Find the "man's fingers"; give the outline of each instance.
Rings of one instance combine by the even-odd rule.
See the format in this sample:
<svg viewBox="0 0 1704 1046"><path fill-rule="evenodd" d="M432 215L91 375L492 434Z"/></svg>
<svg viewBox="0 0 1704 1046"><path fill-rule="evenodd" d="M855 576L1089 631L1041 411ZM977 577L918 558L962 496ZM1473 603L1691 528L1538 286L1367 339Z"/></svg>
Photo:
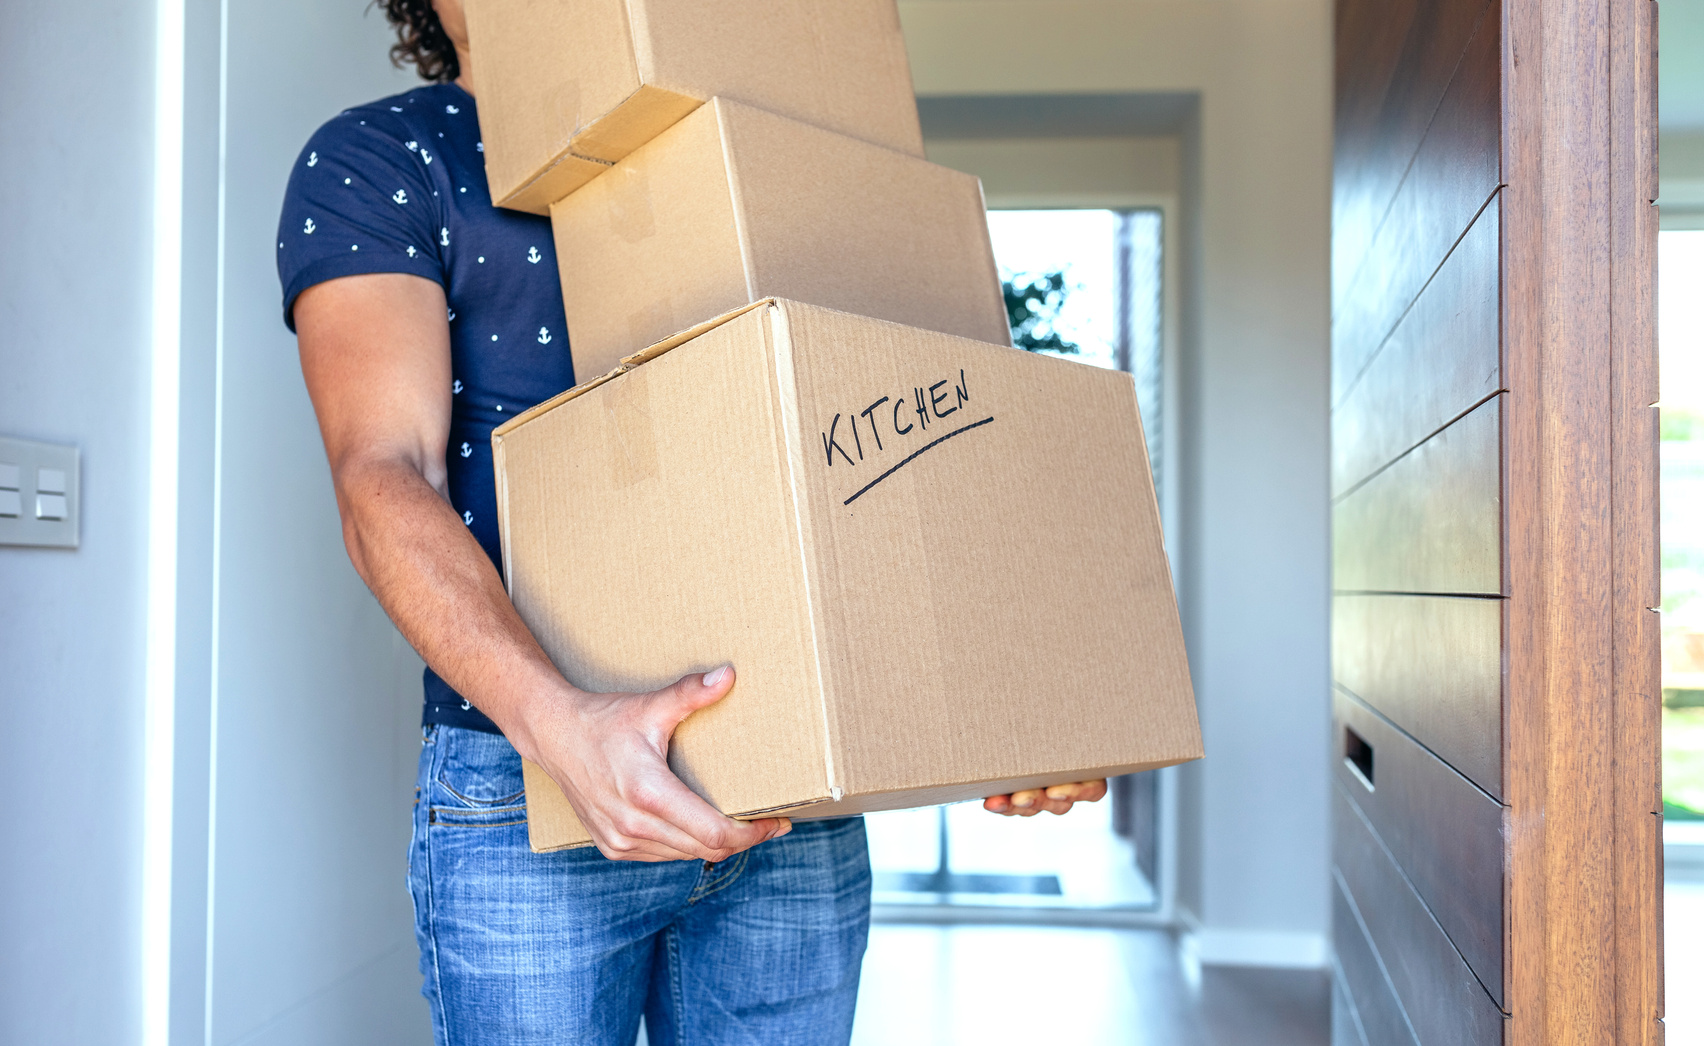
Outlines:
<svg viewBox="0 0 1704 1046"><path fill-rule="evenodd" d="M1050 786L1044 789L1024 789L1005 795L990 796L983 801L983 808L989 812L1003 815L1028 817L1043 812L1063 814L1069 811L1075 802L1095 802L1107 794L1107 784L1104 780L1077 782Z"/></svg>
<svg viewBox="0 0 1704 1046"><path fill-rule="evenodd" d="M1101 780L1071 783L1051 786L1045 790L1047 799L1089 802L1097 801L1105 795L1107 790L1106 781Z"/></svg>
<svg viewBox="0 0 1704 1046"><path fill-rule="evenodd" d="M664 765L648 776L640 788L628 798L635 810L651 820L644 826L658 833L654 836L637 826L634 834L643 834L704 860L718 861L773 837L783 828L782 819L773 818L744 822L728 818L684 785Z"/></svg>
<svg viewBox="0 0 1704 1046"><path fill-rule="evenodd" d="M1043 797L1041 790L1035 789L1024 789L1012 793L1010 800L1013 807L1020 813L1027 811L1034 813L1034 808Z"/></svg>

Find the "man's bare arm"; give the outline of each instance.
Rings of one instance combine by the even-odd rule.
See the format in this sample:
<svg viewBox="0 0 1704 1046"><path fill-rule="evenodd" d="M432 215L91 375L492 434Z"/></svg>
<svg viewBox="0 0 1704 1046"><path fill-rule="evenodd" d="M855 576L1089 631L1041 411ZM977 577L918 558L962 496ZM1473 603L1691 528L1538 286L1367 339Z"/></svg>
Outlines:
<svg viewBox="0 0 1704 1046"><path fill-rule="evenodd" d="M447 500L444 456L451 414L450 342L444 291L433 281L405 274L373 274L326 281L303 292L294 305L303 371L324 439L350 559L401 631L439 675L498 725L522 756L540 764L559 783L605 856L640 860L721 859L789 830L785 818L739 823L720 814L682 784L667 768L666 751L673 729L690 713L721 698L733 684L731 668L688 677L651 694L591 694L564 680L516 613L490 560Z"/></svg>

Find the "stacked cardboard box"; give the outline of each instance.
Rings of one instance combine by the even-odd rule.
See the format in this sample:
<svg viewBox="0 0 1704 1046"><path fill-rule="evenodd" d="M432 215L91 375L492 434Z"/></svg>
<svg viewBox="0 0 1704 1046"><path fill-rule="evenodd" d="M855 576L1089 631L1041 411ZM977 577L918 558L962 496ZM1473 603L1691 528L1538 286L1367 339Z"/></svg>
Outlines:
<svg viewBox="0 0 1704 1046"><path fill-rule="evenodd" d="M1013 351L977 180L925 162L893 0L470 0L468 13L493 198L553 217L578 386L518 417L493 435L506 574L516 607L570 681L593 690L648 690L731 660L739 672L734 692L678 729L669 759L683 780L728 814L815 817L947 802L1160 766L1200 757L1200 739L1133 385L1129 376ZM581 845L590 839L553 782L528 766L529 829L535 850Z"/></svg>

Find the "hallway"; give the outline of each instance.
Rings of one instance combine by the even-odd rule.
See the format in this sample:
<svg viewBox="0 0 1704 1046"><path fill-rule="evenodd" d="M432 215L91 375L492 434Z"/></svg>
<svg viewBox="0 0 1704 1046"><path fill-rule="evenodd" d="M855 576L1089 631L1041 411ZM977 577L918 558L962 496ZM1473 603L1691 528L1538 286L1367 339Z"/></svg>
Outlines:
<svg viewBox="0 0 1704 1046"><path fill-rule="evenodd" d="M1170 934L1162 931L1000 926L885 925L874 926L864 968L854 1046L998 1046L1055 1043L1083 1046L1308 1046L1329 1042L1329 983L1324 971L1195 966L1180 962Z"/></svg>

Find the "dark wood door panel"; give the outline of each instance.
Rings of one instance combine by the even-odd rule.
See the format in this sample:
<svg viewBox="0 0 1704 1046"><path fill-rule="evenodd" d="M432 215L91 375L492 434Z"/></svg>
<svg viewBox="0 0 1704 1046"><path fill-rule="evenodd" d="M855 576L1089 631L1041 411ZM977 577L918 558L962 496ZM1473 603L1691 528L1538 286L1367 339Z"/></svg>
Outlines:
<svg viewBox="0 0 1704 1046"><path fill-rule="evenodd" d="M1333 587L1339 591L1362 591L1502 595L1501 456L1501 396L1495 397L1458 420L1336 502L1333 512Z"/></svg>
<svg viewBox="0 0 1704 1046"><path fill-rule="evenodd" d="M1358 266L1334 300L1332 335L1332 402L1336 404L1500 184L1500 84L1497 4L1492 6L1474 34L1413 161Z"/></svg>
<svg viewBox="0 0 1704 1046"><path fill-rule="evenodd" d="M1333 600L1332 643L1333 680L1386 717L1496 799L1504 800L1503 773L1502 635L1505 600L1393 595L1336 595Z"/></svg>
<svg viewBox="0 0 1704 1046"><path fill-rule="evenodd" d="M1504 881L1504 807L1468 780L1359 701L1339 691L1333 697L1339 759L1334 766L1338 782L1404 872L1413 888L1496 1002L1503 1007Z"/></svg>
<svg viewBox="0 0 1704 1046"><path fill-rule="evenodd" d="M1506 1018L1443 932L1340 786L1333 786L1334 859L1342 884L1366 928L1367 936L1410 1023L1421 1046L1488 1046L1502 1042Z"/></svg>
<svg viewBox="0 0 1704 1046"><path fill-rule="evenodd" d="M1340 294L1356 271L1457 70L1466 47L1490 5L1484 0L1389 0L1381 4L1339 3L1336 43L1336 102L1334 148L1333 254L1334 294Z"/></svg>
<svg viewBox="0 0 1704 1046"><path fill-rule="evenodd" d="M1384 972L1375 956L1364 925L1338 876L1334 875L1332 891L1332 929L1339 987L1347 998L1348 1012L1333 1015L1333 1046L1361 1042L1369 1046L1418 1046L1406 1016ZM1338 1028L1341 1019L1347 1025L1340 1043Z"/></svg>
<svg viewBox="0 0 1704 1046"><path fill-rule="evenodd" d="M1331 1036L1331 1046L1371 1046L1360 1027L1360 1019L1348 994L1342 972L1334 973L1332 989Z"/></svg>
<svg viewBox="0 0 1704 1046"><path fill-rule="evenodd" d="M1335 410L1332 417L1333 497L1338 496L1502 388L1499 363L1499 203L1495 200L1479 216Z"/></svg>

